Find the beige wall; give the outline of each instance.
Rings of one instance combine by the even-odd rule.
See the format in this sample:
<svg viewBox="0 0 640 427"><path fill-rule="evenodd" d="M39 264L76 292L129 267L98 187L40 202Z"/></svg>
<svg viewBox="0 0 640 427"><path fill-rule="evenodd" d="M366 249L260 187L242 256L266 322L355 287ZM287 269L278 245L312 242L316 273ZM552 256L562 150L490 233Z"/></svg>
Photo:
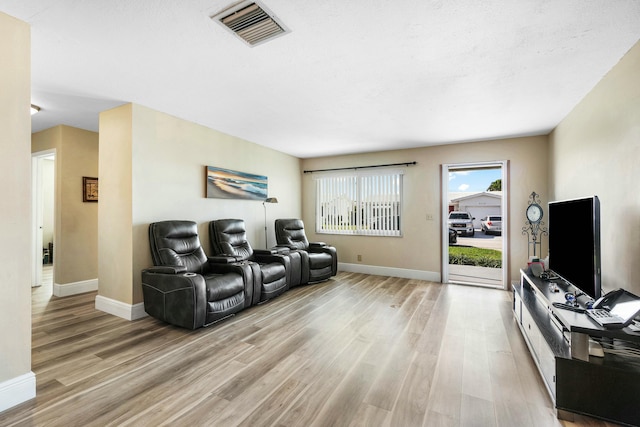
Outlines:
<svg viewBox="0 0 640 427"><path fill-rule="evenodd" d="M2 91L0 98L0 144L2 151L0 158L0 196L2 216L0 223L0 233L2 240L0 247L0 397L0 411L29 397L23 395L6 383L31 374L31 264L33 257L31 251L31 190L30 119L29 111L30 97L30 30L28 24L0 12L0 57L2 61L0 68L0 84ZM35 382L31 385L35 394Z"/></svg>
<svg viewBox="0 0 640 427"><path fill-rule="evenodd" d="M99 286L99 295L129 304L133 303L132 278L133 245L132 240L132 198L131 194L132 182L132 154L132 104L100 113L100 125L99 129L100 147L99 161L100 167L100 191L98 232Z"/></svg>
<svg viewBox="0 0 640 427"><path fill-rule="evenodd" d="M640 41L622 59L571 112L550 135L550 197L555 200L595 195L599 196L601 207L602 284L605 291L621 287L640 295L640 285L637 265L640 259L640 193L637 189L640 177Z"/></svg>
<svg viewBox="0 0 640 427"><path fill-rule="evenodd" d="M61 125L32 135L32 153L56 148L55 198L54 265L54 283L61 285L70 284L98 278L98 236L97 232L98 222L98 203L82 202L82 176L98 177L98 133Z"/></svg>
<svg viewBox="0 0 640 427"><path fill-rule="evenodd" d="M102 113L100 117L100 162L101 166L100 245L99 295L129 304L142 302L140 270L152 265L148 241L148 226L151 222L175 219L196 221L199 225L200 238L206 253L210 254L207 225L213 219L240 218L245 220L250 241L255 248L264 247L264 210L261 201L210 199L205 198L205 166L210 165L267 176L269 180L269 196L278 198L279 203L267 205L270 246L274 243L273 220L281 216L300 217L300 161L296 158L199 125L164 114L139 105L130 104Z"/></svg>
<svg viewBox="0 0 640 427"><path fill-rule="evenodd" d="M313 174L304 174L303 179L303 218L311 240L329 242L338 248L339 262L399 268L441 274L442 255L441 250L441 187L441 164L486 162L507 160L509 164L508 171L510 201L509 212L510 233L507 237L510 249L510 276L513 281L519 279L519 268L527 263L527 238L520 233L525 219L524 214L530 193L534 190L542 195L546 204L547 173L546 162L548 150L547 136L541 136L449 145L375 153L308 159L303 160L303 170L309 170L417 161L417 165L405 168L404 185L403 237L345 236L322 234L316 235L314 231L315 197ZM357 262L357 254L362 254L362 262ZM428 214L434 216L432 221L425 220Z"/></svg>

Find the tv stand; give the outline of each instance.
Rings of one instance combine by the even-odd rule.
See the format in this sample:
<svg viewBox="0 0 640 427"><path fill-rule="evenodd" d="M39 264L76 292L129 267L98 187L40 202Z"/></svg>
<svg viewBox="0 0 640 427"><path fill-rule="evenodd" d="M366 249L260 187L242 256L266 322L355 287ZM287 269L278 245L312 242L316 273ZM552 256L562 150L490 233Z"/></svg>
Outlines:
<svg viewBox="0 0 640 427"><path fill-rule="evenodd" d="M587 315L554 307L553 302L565 302L564 293L577 291L574 286L559 279L546 281L520 270L521 281L513 284L513 310L515 318L556 409L557 418L572 420L575 413L629 425L640 425L640 412L637 407L640 390L640 358L606 353L601 357L589 356L590 337L607 340L640 349L640 333L628 329L606 329L593 322ZM549 285L555 282L560 292L551 292Z"/></svg>

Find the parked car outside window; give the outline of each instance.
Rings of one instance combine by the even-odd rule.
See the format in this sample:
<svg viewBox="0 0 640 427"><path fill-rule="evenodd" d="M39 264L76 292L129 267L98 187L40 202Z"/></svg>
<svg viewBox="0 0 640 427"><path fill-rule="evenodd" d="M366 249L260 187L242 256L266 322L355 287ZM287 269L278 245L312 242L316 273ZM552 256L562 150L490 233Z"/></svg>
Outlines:
<svg viewBox="0 0 640 427"><path fill-rule="evenodd" d="M457 234L474 237L475 232L473 222L474 218L468 212L458 211L453 211L449 213L448 222L448 226L453 229L456 230Z"/></svg>
<svg viewBox="0 0 640 427"><path fill-rule="evenodd" d="M490 215L481 219L481 227L482 231L486 234L501 234L502 219L500 215Z"/></svg>

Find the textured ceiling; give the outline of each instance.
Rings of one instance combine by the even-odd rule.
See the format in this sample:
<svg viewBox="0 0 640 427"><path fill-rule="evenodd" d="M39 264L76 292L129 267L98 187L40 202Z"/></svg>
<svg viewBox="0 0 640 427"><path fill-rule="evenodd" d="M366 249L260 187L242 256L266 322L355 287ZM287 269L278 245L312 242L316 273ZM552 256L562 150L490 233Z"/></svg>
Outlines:
<svg viewBox="0 0 640 427"><path fill-rule="evenodd" d="M231 5L232 0L121 0L99 1L65 0L0 0L0 11L32 24L32 102L43 108L32 120L33 132L62 124L98 131L98 112L130 101L303 158L549 133L640 38L640 0L514 0L508 1L344 0L263 0L264 4L291 29L291 33L252 49L208 17Z"/></svg>

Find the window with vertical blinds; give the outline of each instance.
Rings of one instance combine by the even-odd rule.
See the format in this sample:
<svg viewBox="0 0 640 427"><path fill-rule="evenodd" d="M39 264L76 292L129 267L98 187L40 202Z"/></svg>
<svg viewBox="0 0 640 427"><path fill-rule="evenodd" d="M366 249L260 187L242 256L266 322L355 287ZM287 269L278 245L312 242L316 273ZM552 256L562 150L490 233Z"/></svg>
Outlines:
<svg viewBox="0 0 640 427"><path fill-rule="evenodd" d="M403 175L401 170L389 170L383 171L377 170L373 171L323 175L316 178L316 232L331 234L373 235L384 236L401 236L402 188L402 179Z"/></svg>

